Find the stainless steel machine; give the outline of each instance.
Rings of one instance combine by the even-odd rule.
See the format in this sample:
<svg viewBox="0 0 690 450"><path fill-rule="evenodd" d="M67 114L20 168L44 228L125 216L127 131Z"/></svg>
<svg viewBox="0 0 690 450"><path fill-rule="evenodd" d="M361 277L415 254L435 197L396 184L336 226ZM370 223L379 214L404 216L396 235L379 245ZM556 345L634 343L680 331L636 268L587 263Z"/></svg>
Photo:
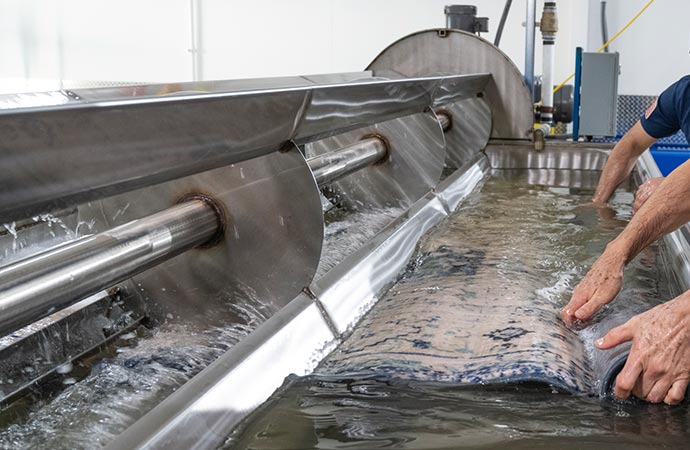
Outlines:
<svg viewBox="0 0 690 450"><path fill-rule="evenodd" d="M307 375L338 343L405 268L422 234L453 212L465 197L496 168L523 168L549 183L568 186L578 182L558 169L602 170L608 147L557 142L536 153L532 141L533 105L522 75L505 54L482 38L458 30L438 29L407 35L383 51L364 72L268 79L149 85L0 97L0 143L3 172L0 193L0 355L0 398L6 407L47 383L67 365L89 356L139 325L178 324L190 332L242 323L252 331L219 358L116 437L107 448L215 448L241 419L263 403L289 374ZM403 213L325 274L315 279L323 245L324 210L335 205L348 211L376 207L397 207ZM687 234L678 232L669 237L679 277L690 287ZM259 324L248 323L237 307L262 308L268 319ZM640 181L657 173L652 158L643 158L636 171Z"/></svg>

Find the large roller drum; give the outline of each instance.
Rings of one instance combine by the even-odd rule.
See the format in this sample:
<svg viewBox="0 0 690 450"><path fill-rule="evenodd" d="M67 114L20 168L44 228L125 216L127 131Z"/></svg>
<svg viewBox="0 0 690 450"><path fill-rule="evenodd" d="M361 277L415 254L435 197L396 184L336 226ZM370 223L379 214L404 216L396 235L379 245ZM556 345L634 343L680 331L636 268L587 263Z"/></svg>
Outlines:
<svg viewBox="0 0 690 450"><path fill-rule="evenodd" d="M485 147L489 138L526 140L531 138L533 119L533 108L527 87L520 72L507 55L489 42L475 35L458 30L444 29L432 29L411 34L393 43L376 57L367 70L393 70L407 76L490 73L492 77L488 84L482 97L462 100L444 107L454 123L446 134L448 156L447 164L456 167L469 160L471 156Z"/></svg>

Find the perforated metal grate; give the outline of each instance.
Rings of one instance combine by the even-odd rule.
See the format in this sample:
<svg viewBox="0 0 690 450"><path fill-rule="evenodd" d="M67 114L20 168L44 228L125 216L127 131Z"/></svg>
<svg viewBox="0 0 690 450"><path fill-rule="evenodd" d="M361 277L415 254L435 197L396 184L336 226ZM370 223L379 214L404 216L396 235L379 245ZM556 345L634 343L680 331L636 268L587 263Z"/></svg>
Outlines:
<svg viewBox="0 0 690 450"><path fill-rule="evenodd" d="M658 96L636 95L619 95L617 99L617 116L616 137L606 138L597 138L593 141L600 142L615 142L621 137L638 121L640 117ZM689 147L688 143L683 133L680 131L673 135L659 140L656 145L657 148L678 148L678 146Z"/></svg>

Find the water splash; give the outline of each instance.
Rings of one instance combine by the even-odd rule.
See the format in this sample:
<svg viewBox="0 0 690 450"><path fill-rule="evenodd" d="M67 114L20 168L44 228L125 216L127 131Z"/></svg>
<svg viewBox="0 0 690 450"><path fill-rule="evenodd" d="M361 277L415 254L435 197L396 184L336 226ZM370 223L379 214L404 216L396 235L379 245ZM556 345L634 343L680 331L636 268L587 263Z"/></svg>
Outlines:
<svg viewBox="0 0 690 450"><path fill-rule="evenodd" d="M321 257L315 278L318 279L379 232L388 224L403 213L404 209L396 207L377 209L365 209L347 214L337 210L331 210L326 216L327 223L325 230L323 247Z"/></svg>
<svg viewBox="0 0 690 450"><path fill-rule="evenodd" d="M7 232L11 235L13 239L12 242L12 252L15 253L17 249L18 234L16 228L16 222L10 222L12 223L7 223L3 224L3 226ZM7 256L7 249L5 252L5 256Z"/></svg>
<svg viewBox="0 0 690 450"><path fill-rule="evenodd" d="M183 325L166 324L155 330L150 330L140 327L135 334L123 335L107 357L89 368L63 365L59 371L66 389L49 402L36 404L25 420L11 425L0 431L0 448L25 449L90 449L103 446L251 332L275 312L273 308L255 301L241 304L233 304L230 308L240 321L236 325L199 330ZM86 371L81 377L78 373Z"/></svg>
<svg viewBox="0 0 690 450"><path fill-rule="evenodd" d="M78 237L76 226L71 226L72 221L76 219L76 214L72 212L60 217L50 214L40 214L24 221L5 224L0 229L0 248L2 252L0 259L0 265L5 265L17 260L50 248ZM4 227L5 233L2 233Z"/></svg>

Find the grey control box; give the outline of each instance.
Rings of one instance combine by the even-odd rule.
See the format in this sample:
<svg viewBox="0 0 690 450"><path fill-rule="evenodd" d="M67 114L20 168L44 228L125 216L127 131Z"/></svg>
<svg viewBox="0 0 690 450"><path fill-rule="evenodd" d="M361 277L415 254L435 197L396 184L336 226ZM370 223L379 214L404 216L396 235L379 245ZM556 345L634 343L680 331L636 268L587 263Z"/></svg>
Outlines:
<svg viewBox="0 0 690 450"><path fill-rule="evenodd" d="M618 88L619 66L619 56L618 52L610 53L592 53L586 52L582 54L581 73L580 126L579 134L586 136L616 136L616 119Z"/></svg>

